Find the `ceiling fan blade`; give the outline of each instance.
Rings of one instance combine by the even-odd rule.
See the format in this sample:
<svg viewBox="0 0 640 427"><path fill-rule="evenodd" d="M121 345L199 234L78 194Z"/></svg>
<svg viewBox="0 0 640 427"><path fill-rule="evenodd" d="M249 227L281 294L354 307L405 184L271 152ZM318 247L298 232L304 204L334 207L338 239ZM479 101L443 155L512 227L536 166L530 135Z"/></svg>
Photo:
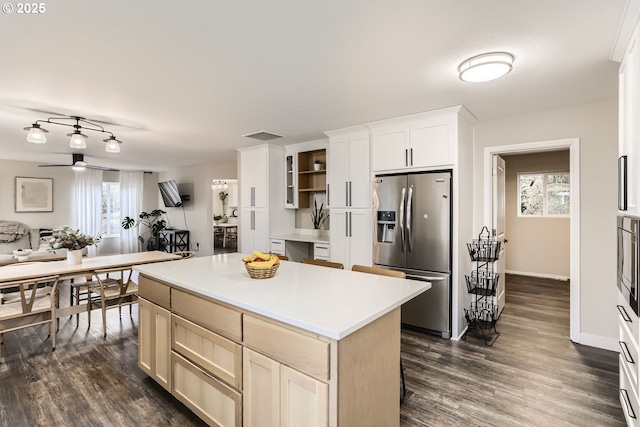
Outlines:
<svg viewBox="0 0 640 427"><path fill-rule="evenodd" d="M69 167L73 165L52 164L45 164L43 165L38 165L38 167Z"/></svg>
<svg viewBox="0 0 640 427"><path fill-rule="evenodd" d="M119 169L116 169L105 167L90 165L84 166L89 169L93 169L107 171L119 171Z"/></svg>

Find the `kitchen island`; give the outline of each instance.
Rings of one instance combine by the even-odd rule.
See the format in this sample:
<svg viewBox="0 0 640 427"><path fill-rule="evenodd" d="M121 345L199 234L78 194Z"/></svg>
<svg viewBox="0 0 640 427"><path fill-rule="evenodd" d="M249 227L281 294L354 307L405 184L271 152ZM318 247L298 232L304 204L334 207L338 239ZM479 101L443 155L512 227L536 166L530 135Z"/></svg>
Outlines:
<svg viewBox="0 0 640 427"><path fill-rule="evenodd" d="M430 284L426 283L283 261L274 278L258 280L250 278L238 253L220 255L135 267L140 275L139 367L209 424L229 426L276 425L334 426L378 425L399 426L400 305L430 288Z"/></svg>

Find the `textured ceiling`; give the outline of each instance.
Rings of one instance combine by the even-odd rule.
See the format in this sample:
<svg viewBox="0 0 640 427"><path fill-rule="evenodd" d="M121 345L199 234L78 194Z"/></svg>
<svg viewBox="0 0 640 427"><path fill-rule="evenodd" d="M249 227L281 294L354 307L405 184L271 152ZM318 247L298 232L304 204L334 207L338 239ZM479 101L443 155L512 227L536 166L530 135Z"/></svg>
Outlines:
<svg viewBox="0 0 640 427"><path fill-rule="evenodd" d="M46 145L27 144L23 126L59 113L116 123L104 126L123 141L121 154L105 154L101 135L88 132L87 161L104 166L160 171L210 162L235 161L235 149L260 143L240 135L263 130L287 136L278 142L288 144L323 138L322 132L381 119L462 104L481 120L616 98L618 64L609 60L625 5L625 0L385 0L239 0L233 1L69 0L46 2L46 12L38 15L1 14L0 19L0 158L52 163L69 162L68 128L50 126ZM505 78L484 84L464 83L457 78L457 67L465 58L489 51L507 51L515 56L514 70Z"/></svg>

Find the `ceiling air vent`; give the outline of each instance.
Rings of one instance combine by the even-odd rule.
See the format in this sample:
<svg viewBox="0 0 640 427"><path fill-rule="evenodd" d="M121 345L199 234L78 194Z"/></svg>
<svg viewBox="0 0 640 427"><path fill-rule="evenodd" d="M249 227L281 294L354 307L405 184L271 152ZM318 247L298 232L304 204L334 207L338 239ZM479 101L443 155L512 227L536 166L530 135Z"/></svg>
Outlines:
<svg viewBox="0 0 640 427"><path fill-rule="evenodd" d="M260 131L258 132L242 135L242 136L250 138L258 139L259 140L266 141L270 140L285 137L282 135L280 135L264 131Z"/></svg>

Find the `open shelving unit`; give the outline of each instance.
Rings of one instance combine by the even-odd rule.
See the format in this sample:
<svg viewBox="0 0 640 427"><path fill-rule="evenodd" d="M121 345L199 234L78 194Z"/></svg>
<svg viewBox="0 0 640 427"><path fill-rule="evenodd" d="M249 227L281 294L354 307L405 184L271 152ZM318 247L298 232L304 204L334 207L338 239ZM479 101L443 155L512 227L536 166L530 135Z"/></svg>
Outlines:
<svg viewBox="0 0 640 427"><path fill-rule="evenodd" d="M298 185L298 208L307 208L312 207L315 193L326 192L326 149L319 149L317 150L302 152L298 153L298 177L297 181ZM317 162L320 162L320 169L316 170L313 165Z"/></svg>
<svg viewBox="0 0 640 427"><path fill-rule="evenodd" d="M495 327L498 317L498 307L495 303L494 299L499 278L499 273L494 272L494 264L499 257L501 242L496 240L495 236L492 236L485 225L477 238L467 245L468 250L471 260L475 265L475 270L465 277L468 292L474 295L474 299L468 308L463 309L469 326L462 338L466 339L468 332L473 331L479 333L485 344L491 346L500 334Z"/></svg>

